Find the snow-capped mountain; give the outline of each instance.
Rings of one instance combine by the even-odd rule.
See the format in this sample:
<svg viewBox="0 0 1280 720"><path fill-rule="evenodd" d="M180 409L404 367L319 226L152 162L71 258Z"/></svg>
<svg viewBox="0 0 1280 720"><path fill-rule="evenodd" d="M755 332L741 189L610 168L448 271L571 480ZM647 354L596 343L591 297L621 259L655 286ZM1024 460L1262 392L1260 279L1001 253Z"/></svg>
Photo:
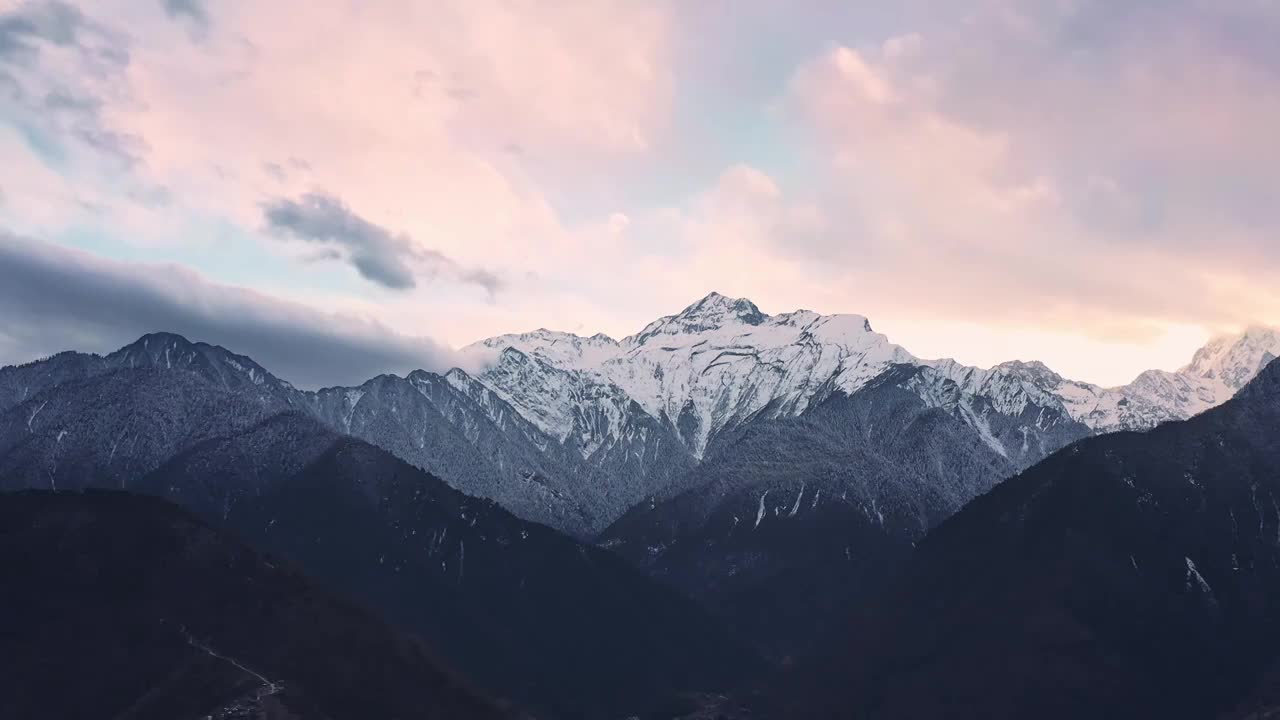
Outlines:
<svg viewBox="0 0 1280 720"><path fill-rule="evenodd" d="M1107 388L1067 379L1038 362L1009 362L987 369L965 366L953 360L923 360L873 331L867 318L857 315L822 315L805 310L770 316L748 301L712 293L675 315L662 318L619 342L600 334L588 338L547 330L489 338L463 350L490 366L478 378L547 433L564 442L576 442L584 456L616 434L616 423L631 402L673 429L695 460L702 460L720 434L755 419L798 415L835 392L853 393L897 363L932 367L937 374L919 384L925 402L950 403L978 429L994 450L1009 458L1021 454L1023 437L1002 441L989 432L989 413L1020 418L1029 407L1055 415L1033 419L1033 426L1069 418L1096 432L1148 428L1167 420L1184 419L1223 402L1280 352L1280 332L1256 327L1240 336L1218 338L1197 353L1191 364L1177 372L1150 370L1125 387ZM514 372L511 352L530 359ZM946 381L956 384L955 393L937 392ZM584 413L603 421L588 425L581 421Z"/></svg>
<svg viewBox="0 0 1280 720"><path fill-rule="evenodd" d="M1218 337L1196 352L1190 364L1175 372L1148 370L1128 385L1111 388L1065 379L1040 363L1006 363L987 370L966 367L949 360L931 363L968 391L996 399L1007 408L1018 407L1026 397L1058 402L1071 417L1098 432L1148 429L1162 422L1186 419L1225 402L1280 353L1280 332L1270 328L1254 327L1239 335Z"/></svg>
<svg viewBox="0 0 1280 720"><path fill-rule="evenodd" d="M930 407L943 409L973 429L986 445L1007 461L1009 473L1028 467L1069 442L1093 433L1147 429L1165 421L1184 419L1224 402L1280 351L1280 332L1256 327L1239 336L1219 338L1202 349L1190 365L1176 372L1150 370L1128 385L1111 389L1065 378L1038 362L1007 362L985 370L949 360L921 359L874 330L866 317L848 314L824 315L804 310L769 316L750 301L712 293L676 314L659 319L620 341L601 334L586 337L546 329L489 338L463 349L483 369L473 377L559 446L594 466L608 454L633 460L609 475L608 499L599 498L600 487L581 487L608 521L647 498L672 497L700 482L695 473L679 473L713 456L751 423L799 416L836 394L855 394L896 365L918 366L907 385ZM656 465L664 470L658 477L648 471Z"/></svg>
<svg viewBox="0 0 1280 720"><path fill-rule="evenodd" d="M490 338L463 350L493 364L478 377L549 433L566 440L576 435L600 443L599 432L613 432L613 426L588 428L575 424L576 407L585 399L611 420L625 415L619 409L634 401L644 412L672 427L695 459L702 459L717 434L760 416L797 415L815 400L838 390L853 392L894 364L918 362L913 356L872 330L866 318L854 315L823 316L806 310L774 316L763 314L752 302L712 293L678 314L656 320L636 334L616 342L601 334L588 338L547 330ZM549 368L547 373L510 373L507 352L514 349ZM560 374L559 387L546 385L545 374ZM560 391L572 385L577 392Z"/></svg>

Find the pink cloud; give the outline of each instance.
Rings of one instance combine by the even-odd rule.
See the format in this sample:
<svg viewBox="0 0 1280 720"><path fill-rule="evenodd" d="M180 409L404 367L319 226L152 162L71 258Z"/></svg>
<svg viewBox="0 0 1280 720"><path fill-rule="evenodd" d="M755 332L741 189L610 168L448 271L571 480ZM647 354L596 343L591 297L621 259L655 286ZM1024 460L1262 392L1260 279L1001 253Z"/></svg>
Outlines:
<svg viewBox="0 0 1280 720"><path fill-rule="evenodd" d="M146 139L146 149L130 183L168 188L181 207L153 212L218 215L249 229L259 227L262 202L318 190L333 193L372 222L401 230L425 249L439 250L471 265L487 265L494 255L509 257L512 246L565 232L560 219L522 164L521 153L566 158L565 166L643 152L665 131L673 87L665 52L670 20L661 6L618 2L539 3L523 1L471 0L439 3L386 2L225 4L212 9L199 41L156 9L123 2L85 7L86 16L130 42L127 64L95 74L72 49L46 51L37 69L44 85L65 85L101 104L100 121L114 132ZM152 232L134 236L134 241L174 242L174 222L157 219ZM119 214L133 212L129 197L103 204ZM85 185L110 186L104 177L90 180L82 163L76 170Z"/></svg>
<svg viewBox="0 0 1280 720"><path fill-rule="evenodd" d="M145 140L138 165L125 176L93 152L70 152L66 174L51 173L15 135L0 139L0 151L30 182L4 184L6 215L31 233L73 221L111 228L132 243L191 243L185 229L208 218L260 232L264 202L329 193L370 223L410 239L419 255L438 252L465 268L492 268L522 301L503 305L448 273L397 298L335 296L328 287L311 290L314 303L379 315L398 328L438 331L451 342L573 318L572 325L624 335L653 317L655 308L678 308L714 287L780 311L800 306L865 313L879 324L937 331L980 318L986 333L976 347L1003 347L992 334L1043 340L1044 332L1090 344L1095 356L1120 337L1142 342L1280 316L1276 290L1280 149L1271 136L1280 122L1279 55L1241 41L1248 28L1280 27L1280 15L1259 3L990 2L943 8L931 3L876 41L814 48L779 99L789 135L770 136L772 113L709 120L761 130L761 142L797 146L740 147L719 176L660 207L606 206L591 217L567 219L563 207L579 197L625 197L629 162L660 169L657 185L683 171L679 103L701 90L676 84L730 73L693 73L705 35L729 31L733 2L702 7L693 33L689 9L668 2L483 0L212 4L198 35L149 4L112 0L82 6L108 36L129 39L127 65L91 67L73 48L49 48L34 67L45 83L100 102L100 129ZM306 261L315 247L263 238L270 250ZM755 48L773 38L719 41L722 47ZM758 59L722 52L716 62L749 66ZM848 4L803 3L797 15ZM754 156L805 160L771 168ZM858 36L833 22L824 37ZM173 202L137 202L140 194Z"/></svg>
<svg viewBox="0 0 1280 720"><path fill-rule="evenodd" d="M816 270L834 253L851 264L830 274L852 276L867 292L881 287L899 303L896 313L942 314L1025 327L1053 327L1104 336L1152 337L1181 322L1224 328L1276 315L1280 302L1269 281L1277 259L1251 266L1280 219L1250 233L1210 191L1192 200L1193 206L1166 206L1158 228L1135 226L1155 192L1170 182L1198 188L1213 178L1265 175L1280 180L1269 149L1242 166L1252 148L1272 147L1258 121L1273 116L1274 82L1245 69L1248 64L1217 47L1216 55L1126 44L1116 48L1111 71L1077 76L1075 67L1040 66L1035 58L1018 67L1018 45L981 36L996 24L969 24L939 38L913 35L863 49L838 47L799 69L792 86L794 106L832 160L831 222L843 232L817 247L793 246L799 258L810 254ZM1044 18L1025 19L1010 30L1043 43ZM973 85L997 53L1005 67L986 88ZM874 269L857 263L872 257Z"/></svg>

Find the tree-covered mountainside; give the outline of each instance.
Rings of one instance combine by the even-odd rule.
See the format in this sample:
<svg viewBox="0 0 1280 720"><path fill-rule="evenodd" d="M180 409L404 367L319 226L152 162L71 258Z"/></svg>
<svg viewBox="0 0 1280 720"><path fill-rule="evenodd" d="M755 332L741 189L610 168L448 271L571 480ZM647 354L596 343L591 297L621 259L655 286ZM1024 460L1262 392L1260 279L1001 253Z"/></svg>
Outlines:
<svg viewBox="0 0 1280 720"><path fill-rule="evenodd" d="M4 593L0 593L0 654L9 660L0 676L0 718L184 720L262 717L307 720L359 720L365 718L495 719L510 715L472 690L422 645L365 610L316 586L291 563L260 553L170 503L158 499L117 492L58 493L37 491L0 494L0 563L5 569Z"/></svg>

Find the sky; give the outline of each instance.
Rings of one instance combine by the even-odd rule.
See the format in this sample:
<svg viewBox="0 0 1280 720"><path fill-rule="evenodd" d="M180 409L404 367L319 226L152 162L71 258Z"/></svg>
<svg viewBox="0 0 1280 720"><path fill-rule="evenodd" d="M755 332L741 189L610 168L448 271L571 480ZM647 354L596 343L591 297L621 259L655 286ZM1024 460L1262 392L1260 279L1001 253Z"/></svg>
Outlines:
<svg viewBox="0 0 1280 720"><path fill-rule="evenodd" d="M1280 320L1280 3L1269 0L971 0L967 1L679 0L97 0L0 2L0 363L21 362L67 348L105 352L154 329L223 344L304 385L357 382L377 372L448 367L456 348L487 336L542 327L623 337L711 292L752 299L765 311L856 312L918 357L953 357L976 366L1037 358L1068 377L1115 386L1150 368L1176 369L1210 336Z"/></svg>

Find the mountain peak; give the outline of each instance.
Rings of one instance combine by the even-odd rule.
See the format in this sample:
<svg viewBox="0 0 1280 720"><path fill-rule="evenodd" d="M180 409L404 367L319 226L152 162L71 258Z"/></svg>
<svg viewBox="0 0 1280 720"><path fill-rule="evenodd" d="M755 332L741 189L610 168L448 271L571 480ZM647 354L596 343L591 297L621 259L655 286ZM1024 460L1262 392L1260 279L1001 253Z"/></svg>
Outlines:
<svg viewBox="0 0 1280 720"><path fill-rule="evenodd" d="M626 340L635 345L641 345L654 336L661 334L693 334L722 328L731 325L762 325L768 318L752 301L741 298L731 298L716 292L712 292L675 315L664 317L649 324L641 332Z"/></svg>
<svg viewBox="0 0 1280 720"><path fill-rule="evenodd" d="M1060 376L1041 361L1035 360L1029 361L1014 360L1001 363L993 368L1019 377L1032 380L1050 382L1063 380Z"/></svg>
<svg viewBox="0 0 1280 720"><path fill-rule="evenodd" d="M145 334L125 348L132 347L149 348L152 344L156 344L172 346L188 346L194 344L181 334L164 331L158 331Z"/></svg>
<svg viewBox="0 0 1280 720"><path fill-rule="evenodd" d="M696 322L703 325L713 324L718 327L728 321L736 321L757 326L767 318L752 301L744 298L732 298L713 291L706 296L682 310L674 319L689 322Z"/></svg>
<svg viewBox="0 0 1280 720"><path fill-rule="evenodd" d="M202 342L193 342L181 335L169 332L155 332L144 335L134 342L105 356L108 363L117 367L162 369L167 370L179 369L195 371L224 386L255 385L289 386L286 382L274 377L253 359L232 352L223 347Z"/></svg>
<svg viewBox="0 0 1280 720"><path fill-rule="evenodd" d="M701 299L693 304L694 306L706 304L732 304L737 299L731 298L713 290Z"/></svg>
<svg viewBox="0 0 1280 720"><path fill-rule="evenodd" d="M1216 337L1194 354L1192 362L1181 372L1194 376L1211 380L1216 380L1233 389L1241 388L1273 359L1280 356L1280 330L1255 324L1246 329L1243 333Z"/></svg>
<svg viewBox="0 0 1280 720"><path fill-rule="evenodd" d="M157 358L172 357L176 354L195 354L198 346L182 335L170 332L151 332L143 335L133 342L109 354L107 358L118 364L132 366L155 364ZM166 368L170 362L165 362Z"/></svg>
<svg viewBox="0 0 1280 720"><path fill-rule="evenodd" d="M689 306L679 314L683 315L693 312L700 313L720 311L749 312L760 314L758 307L748 299L728 297L718 292L713 291Z"/></svg>

